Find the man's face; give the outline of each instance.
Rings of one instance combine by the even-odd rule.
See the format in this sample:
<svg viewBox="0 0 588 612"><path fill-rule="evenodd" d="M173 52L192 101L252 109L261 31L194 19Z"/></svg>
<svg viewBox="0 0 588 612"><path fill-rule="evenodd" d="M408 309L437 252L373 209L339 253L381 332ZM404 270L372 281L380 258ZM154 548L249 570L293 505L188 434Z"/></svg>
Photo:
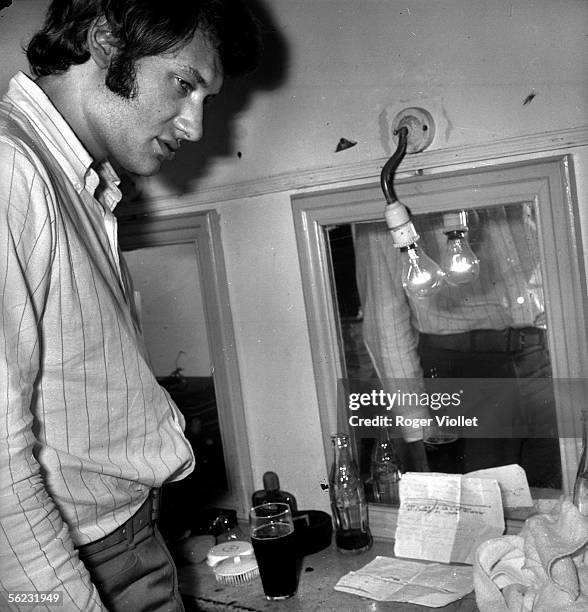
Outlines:
<svg viewBox="0 0 588 612"><path fill-rule="evenodd" d="M203 106L208 99L219 92L223 81L222 66L217 52L205 35L198 30L192 39L182 47L172 53L141 58L136 63L136 95L129 100L112 92L105 86L100 88L98 95L88 102L88 125L100 154L129 172L144 176L156 175L164 160L172 159L182 140L197 141L202 137Z"/></svg>

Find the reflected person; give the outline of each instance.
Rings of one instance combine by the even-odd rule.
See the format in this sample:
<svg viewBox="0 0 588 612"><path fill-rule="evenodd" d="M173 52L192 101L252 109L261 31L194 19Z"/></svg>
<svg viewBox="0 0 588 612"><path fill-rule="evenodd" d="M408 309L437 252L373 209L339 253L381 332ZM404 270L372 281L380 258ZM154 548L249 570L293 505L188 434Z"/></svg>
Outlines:
<svg viewBox="0 0 588 612"><path fill-rule="evenodd" d="M259 24L239 0L156 2L140 0L53 0L43 26L28 45L27 56L35 79L16 73L0 105L0 266L3 288L1 342L2 415L0 421L0 599L8 592L52 592L60 595L62 610L99 611L183 610L174 566L156 525L158 490L164 482L179 480L192 472L195 457L183 433L184 418L152 374L131 304L129 281L117 240L114 209L121 198L117 170L147 177L158 172L163 162L172 158L182 142L201 139L204 104L220 91L224 76L242 75L255 67L259 54ZM1 609L19 609L18 605L2 601Z"/></svg>
<svg viewBox="0 0 588 612"><path fill-rule="evenodd" d="M467 471L518 462L527 469L531 485L559 488L561 478L550 361L545 332L545 313L534 210L530 204L485 208L471 215L470 243L480 261L480 276L470 284L457 287L445 284L439 292L426 298L409 298L402 287L400 251L394 247L385 223L359 223L354 226L357 283L363 312L363 338L383 387L395 388L398 380L404 380L416 390L424 391L427 377L447 379L466 378L525 379L534 381L532 397L505 387L500 413L492 417L531 429L537 425L550 435L544 438L520 437L516 429L502 429L499 436L493 437L497 430L489 428L487 437L482 430L471 437L465 436L450 447L454 462L448 466L432 466L441 471ZM413 220L425 252L436 261L440 262L447 241L441 214L417 215ZM429 460L437 458L435 452L428 452Z"/></svg>

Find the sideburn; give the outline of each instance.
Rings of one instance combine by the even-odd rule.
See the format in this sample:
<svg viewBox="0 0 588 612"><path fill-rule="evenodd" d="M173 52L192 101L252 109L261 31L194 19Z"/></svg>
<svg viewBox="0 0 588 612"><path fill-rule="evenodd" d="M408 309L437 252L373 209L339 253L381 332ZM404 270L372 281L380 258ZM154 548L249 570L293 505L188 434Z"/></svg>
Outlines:
<svg viewBox="0 0 588 612"><path fill-rule="evenodd" d="M114 56L108 68L106 76L105 83L109 90L125 99L132 99L136 97L137 93L136 73L134 60L126 56L122 52Z"/></svg>

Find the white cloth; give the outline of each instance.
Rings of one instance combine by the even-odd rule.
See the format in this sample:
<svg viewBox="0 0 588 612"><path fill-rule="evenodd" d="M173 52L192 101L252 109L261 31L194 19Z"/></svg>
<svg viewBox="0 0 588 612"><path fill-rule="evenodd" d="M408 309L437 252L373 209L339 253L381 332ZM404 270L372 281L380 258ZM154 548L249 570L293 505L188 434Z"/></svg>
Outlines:
<svg viewBox="0 0 588 612"><path fill-rule="evenodd" d="M551 515L541 514L528 518L519 535L502 537L489 540L478 547L474 565L474 585L477 604L481 612L586 612L588 608L588 566L586 562L588 539L588 518L581 515L575 506L565 500Z"/></svg>
<svg viewBox="0 0 588 612"><path fill-rule="evenodd" d="M130 303L130 290L116 240L116 220L112 211L121 197L116 175L108 163L94 169L92 158L40 88L22 73L13 78L0 106L0 277L2 308L0 343L0 581L3 591L61 591L64 610L102 610L97 593L72 547L99 539L118 528L141 506L151 488L189 474L195 458L183 433L184 421L179 411L151 372Z"/></svg>

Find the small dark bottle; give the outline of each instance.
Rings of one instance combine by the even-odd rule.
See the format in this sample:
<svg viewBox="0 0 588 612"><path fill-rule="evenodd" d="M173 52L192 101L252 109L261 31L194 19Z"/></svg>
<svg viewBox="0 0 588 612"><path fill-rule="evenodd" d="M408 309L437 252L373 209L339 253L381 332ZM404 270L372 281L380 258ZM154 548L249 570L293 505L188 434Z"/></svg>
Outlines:
<svg viewBox="0 0 588 612"><path fill-rule="evenodd" d="M266 471L263 476L263 483L264 489L255 491L252 496L252 506L260 505L267 502L280 503L285 503L290 506L292 513L297 512L297 503L295 497L289 492L280 490L280 486L279 479L276 473L271 471Z"/></svg>

